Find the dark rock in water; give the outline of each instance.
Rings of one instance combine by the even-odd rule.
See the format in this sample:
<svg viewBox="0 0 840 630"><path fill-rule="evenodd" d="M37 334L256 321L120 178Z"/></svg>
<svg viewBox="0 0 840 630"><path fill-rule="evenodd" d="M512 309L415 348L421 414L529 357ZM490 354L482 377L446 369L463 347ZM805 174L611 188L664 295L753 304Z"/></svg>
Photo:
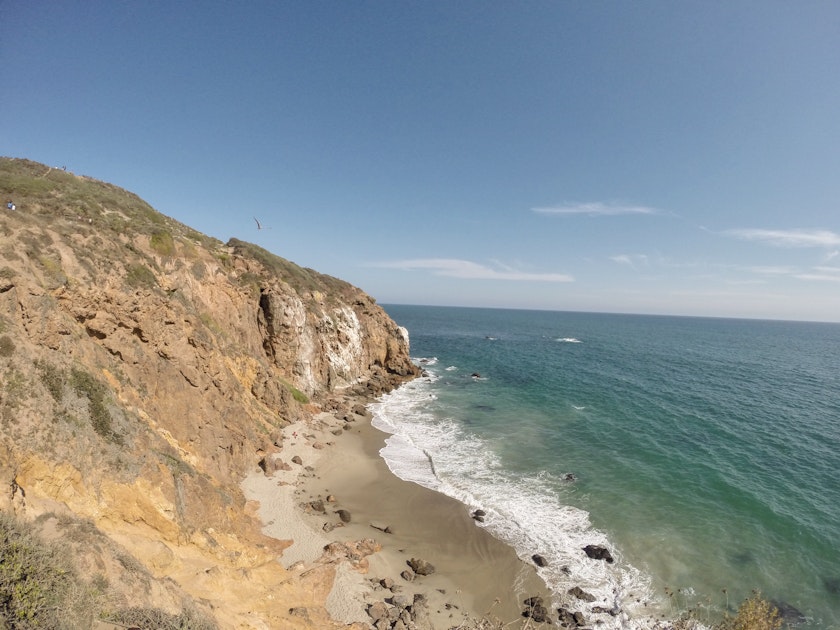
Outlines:
<svg viewBox="0 0 840 630"><path fill-rule="evenodd" d="M582 549L590 559L604 560L608 563L613 563L614 559L609 551L605 547L597 545L588 545Z"/></svg>
<svg viewBox="0 0 840 630"><path fill-rule="evenodd" d="M836 577L830 578L824 578L823 583L827 591L832 594L836 595L840 595L840 578Z"/></svg>
<svg viewBox="0 0 840 630"><path fill-rule="evenodd" d="M558 614L559 616L558 621L560 625L565 627L574 628L578 625L575 619L574 613L564 608L558 608Z"/></svg>
<svg viewBox="0 0 840 630"><path fill-rule="evenodd" d="M741 566L742 565L746 565L754 562L755 561L754 557L751 553L742 551L740 552L733 553L730 557L734 564Z"/></svg>
<svg viewBox="0 0 840 630"><path fill-rule="evenodd" d="M566 473L564 476L564 480L567 482L575 482L577 479L576 475L572 473Z"/></svg>
<svg viewBox="0 0 840 630"><path fill-rule="evenodd" d="M424 576L433 574L435 571L435 567L428 562L420 559L413 558L407 562L408 564L415 574Z"/></svg>
<svg viewBox="0 0 840 630"><path fill-rule="evenodd" d="M531 597L524 600L525 608L522 613L522 617L529 618L538 623L543 623L550 622L549 611L544 605L542 597Z"/></svg>
<svg viewBox="0 0 840 630"><path fill-rule="evenodd" d="M471 374L472 379L473 378L481 378L481 376L479 373L475 372Z"/></svg>
<svg viewBox="0 0 840 630"><path fill-rule="evenodd" d="M338 515L342 522L347 523L351 522L351 515L349 511L343 509L339 509L336 513Z"/></svg>
<svg viewBox="0 0 840 630"><path fill-rule="evenodd" d="M483 523L484 521L484 517L480 515L473 515L472 518L477 522Z"/></svg>
<svg viewBox="0 0 840 630"><path fill-rule="evenodd" d="M476 509L478 510L473 511L471 517L479 522L483 522L486 515L485 511L480 509Z"/></svg>
<svg viewBox="0 0 840 630"><path fill-rule="evenodd" d="M578 585L566 591L571 595L575 597L580 600L587 602L593 602L596 598L592 594L588 593L582 589Z"/></svg>
<svg viewBox="0 0 840 630"><path fill-rule="evenodd" d="M538 554L534 554L532 557L532 561L539 567L544 567L548 565L548 561L542 556Z"/></svg>
<svg viewBox="0 0 840 630"><path fill-rule="evenodd" d="M573 618L575 622L578 626L583 626L587 623L584 616L581 612L577 611L573 613Z"/></svg>
<svg viewBox="0 0 840 630"><path fill-rule="evenodd" d="M595 614L608 614L614 617L620 613L620 609L617 605L610 609L600 606L593 606L590 611Z"/></svg>
<svg viewBox="0 0 840 630"><path fill-rule="evenodd" d="M490 412L495 411L495 407L487 405L486 405L479 404L474 406L475 409L482 411Z"/></svg>
<svg viewBox="0 0 840 630"><path fill-rule="evenodd" d="M806 623L807 619L803 613L789 603L775 600L769 602L779 610L779 617L786 625Z"/></svg>

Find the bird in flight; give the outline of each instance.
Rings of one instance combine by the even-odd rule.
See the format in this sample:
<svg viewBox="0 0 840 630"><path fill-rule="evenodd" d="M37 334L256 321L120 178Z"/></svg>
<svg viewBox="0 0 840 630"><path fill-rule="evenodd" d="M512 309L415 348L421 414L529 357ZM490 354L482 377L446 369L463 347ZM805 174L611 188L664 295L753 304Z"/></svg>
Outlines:
<svg viewBox="0 0 840 630"><path fill-rule="evenodd" d="M254 217L257 227L258 230L269 229L271 228L267 227L266 227L261 224L259 220L255 217Z"/></svg>

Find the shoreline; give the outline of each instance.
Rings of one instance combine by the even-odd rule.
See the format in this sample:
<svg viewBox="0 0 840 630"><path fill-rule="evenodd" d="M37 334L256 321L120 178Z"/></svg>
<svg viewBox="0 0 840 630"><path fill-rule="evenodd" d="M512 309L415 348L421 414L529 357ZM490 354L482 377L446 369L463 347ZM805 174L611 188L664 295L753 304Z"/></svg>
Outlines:
<svg viewBox="0 0 840 630"><path fill-rule="evenodd" d="M416 608L422 602L425 628L446 629L486 617L507 624L523 620L524 599L540 596L549 608L553 596L532 565L521 560L513 548L492 536L473 520L464 505L454 499L395 476L379 453L388 435L372 426L370 412L360 410L372 401L364 396L347 395L338 406L353 411L318 412L307 422L298 422L282 429L282 449L267 460L266 471L257 469L241 483L247 498L258 503L256 511L266 536L293 541L278 560L291 573L302 573L319 564L332 563L336 566L334 585L325 605L331 617L340 624L361 623L370 628L389 606ZM435 570L427 575L415 574L408 565L413 558L431 564Z"/></svg>

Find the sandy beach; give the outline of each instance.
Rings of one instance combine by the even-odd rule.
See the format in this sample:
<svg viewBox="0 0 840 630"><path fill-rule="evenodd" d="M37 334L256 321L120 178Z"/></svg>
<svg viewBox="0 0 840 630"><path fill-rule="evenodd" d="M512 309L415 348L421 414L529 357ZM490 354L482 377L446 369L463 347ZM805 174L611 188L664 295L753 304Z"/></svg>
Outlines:
<svg viewBox="0 0 840 630"><path fill-rule="evenodd" d="M369 627L374 621L368 610L376 602L413 601L416 595L424 596L429 614L422 627L441 629L457 627L471 619L488 617L508 624L522 619L523 602L527 597L542 596L548 604L550 595L533 566L519 559L513 549L487 534L459 502L394 476L378 453L388 435L370 426L370 416L344 412L316 414L310 422L293 424L283 430L283 450L274 456L276 472L257 469L241 484L248 499L259 502L258 515L268 536L292 542L279 561L292 572L303 572L319 563L336 562L336 580L326 604L332 618L341 623L361 622ZM414 558L432 564L434 572L427 575L414 574L408 563ZM359 401L350 400L342 406L352 409Z"/></svg>

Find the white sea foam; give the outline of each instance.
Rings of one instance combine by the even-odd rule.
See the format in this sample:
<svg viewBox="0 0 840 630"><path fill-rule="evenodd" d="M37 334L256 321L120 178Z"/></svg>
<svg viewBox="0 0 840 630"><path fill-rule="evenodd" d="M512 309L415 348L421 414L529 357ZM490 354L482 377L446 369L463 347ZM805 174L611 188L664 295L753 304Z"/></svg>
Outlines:
<svg viewBox="0 0 840 630"><path fill-rule="evenodd" d="M571 337L563 337L565 338L560 338L556 339L557 342L570 343L582 343L582 341L578 339Z"/></svg>
<svg viewBox="0 0 840 630"><path fill-rule="evenodd" d="M448 367L444 369L446 369L446 371L456 371L458 368L455 366L448 366Z"/></svg>
<svg viewBox="0 0 840 630"><path fill-rule="evenodd" d="M549 563L538 572L555 595L555 605L576 606L566 591L573 586L579 586L597 598L596 604L608 609L618 605L623 612L618 616L600 615L605 628L639 628L652 626L652 619L646 618L655 606L649 579L625 561L604 534L592 527L587 512L562 503L557 489L563 482L546 473L531 477L518 477L505 469L488 446L447 418L436 416L429 402L436 378L432 371L428 378L410 382L371 405L374 426L391 434L380 453L392 471L401 478L424 486L459 500L470 510L483 509L486 514L483 526L496 537L514 547L523 560L530 563L532 554L541 554ZM610 550L615 559L613 564L587 558L582 549L588 545L602 545Z"/></svg>

